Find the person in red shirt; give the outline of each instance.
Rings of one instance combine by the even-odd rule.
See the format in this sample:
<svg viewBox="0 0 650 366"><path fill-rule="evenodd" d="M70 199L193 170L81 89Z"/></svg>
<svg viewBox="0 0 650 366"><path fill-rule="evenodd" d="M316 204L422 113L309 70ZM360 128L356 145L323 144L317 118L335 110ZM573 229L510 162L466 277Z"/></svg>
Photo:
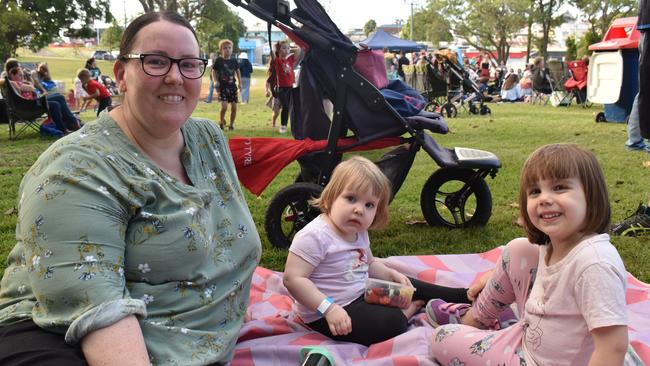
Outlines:
<svg viewBox="0 0 650 366"><path fill-rule="evenodd" d="M97 115L112 104L111 96L109 92L106 87L96 80L92 79L90 71L87 69L79 69L77 76L81 82L84 90L87 92L88 96L93 98L97 101L98 105L97 110Z"/></svg>
<svg viewBox="0 0 650 366"><path fill-rule="evenodd" d="M295 79L294 68L301 58L301 53L295 54L290 52L290 47L288 41L280 41L275 44L275 53L273 61L274 62L278 91L278 98L281 103L281 125L279 131L280 133L284 133L287 131L287 127L291 102L291 92Z"/></svg>

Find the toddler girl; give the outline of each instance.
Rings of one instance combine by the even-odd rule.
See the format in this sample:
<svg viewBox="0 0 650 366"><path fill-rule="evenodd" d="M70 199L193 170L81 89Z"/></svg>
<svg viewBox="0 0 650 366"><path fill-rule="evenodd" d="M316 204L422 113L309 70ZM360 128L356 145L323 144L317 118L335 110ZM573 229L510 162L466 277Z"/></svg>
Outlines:
<svg viewBox="0 0 650 366"><path fill-rule="evenodd" d="M294 308L302 320L311 328L333 339L369 345L389 339L406 331L408 319L418 311L427 299L444 296L449 302L453 298L460 302L468 302L466 289L443 287L408 278L403 274L386 266L383 262L374 257L369 247L368 230L381 228L388 222L388 205L391 193L390 182L377 166L367 159L353 156L336 167L329 183L322 192L321 197L312 203L324 212L297 233L290 247L284 273L284 284L296 301ZM414 301L405 309L366 303L363 297L367 277L397 282L415 287Z"/></svg>
<svg viewBox="0 0 650 366"><path fill-rule="evenodd" d="M490 280L472 307L433 300L427 304L426 312L432 323L455 323L461 315L460 324L448 324L435 329L432 350L434 359L442 365L588 365L622 365L628 345L627 315L625 306L626 270L616 248L611 244L607 233L610 217L610 207L603 173L594 155L581 147L571 144L545 145L534 152L524 164L520 182L520 208L528 238L513 239L505 248ZM501 310L516 302L521 321L510 327L500 330L479 330L493 327Z"/></svg>

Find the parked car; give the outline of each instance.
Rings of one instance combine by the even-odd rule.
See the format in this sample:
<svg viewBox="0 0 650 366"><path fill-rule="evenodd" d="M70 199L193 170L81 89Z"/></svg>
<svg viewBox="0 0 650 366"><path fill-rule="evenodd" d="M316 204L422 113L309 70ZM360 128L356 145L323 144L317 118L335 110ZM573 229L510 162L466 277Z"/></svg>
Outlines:
<svg viewBox="0 0 650 366"><path fill-rule="evenodd" d="M110 52L103 50L97 50L93 53L92 57L96 59L97 60L106 60L111 61L115 60L115 56L113 56Z"/></svg>

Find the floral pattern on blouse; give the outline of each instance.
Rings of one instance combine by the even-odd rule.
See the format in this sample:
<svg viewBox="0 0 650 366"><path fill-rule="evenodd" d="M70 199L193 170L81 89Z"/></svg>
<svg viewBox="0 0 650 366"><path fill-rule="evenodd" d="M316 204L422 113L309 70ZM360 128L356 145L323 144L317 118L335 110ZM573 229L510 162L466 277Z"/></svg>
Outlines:
<svg viewBox="0 0 650 366"><path fill-rule="evenodd" d="M8 258L8 266L0 286L0 326L31 318L40 326L65 335L67 343L76 344L88 333L114 323L131 314L138 315L152 364L180 365L222 363L229 361L246 311L252 274L261 257L260 239L241 190L227 144L221 131L212 121L191 119L181 128L186 145L180 158L192 185L187 185L168 175L132 145L108 113L102 113L96 121L87 124L78 132L57 141L44 152L26 174L19 190L19 214L16 233L17 243Z"/></svg>

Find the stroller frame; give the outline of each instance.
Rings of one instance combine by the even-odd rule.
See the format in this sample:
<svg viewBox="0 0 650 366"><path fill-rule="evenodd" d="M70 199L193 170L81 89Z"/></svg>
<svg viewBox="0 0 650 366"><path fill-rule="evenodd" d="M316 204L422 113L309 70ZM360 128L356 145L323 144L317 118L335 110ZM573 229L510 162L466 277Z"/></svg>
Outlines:
<svg viewBox="0 0 650 366"><path fill-rule="evenodd" d="M295 183L281 190L273 197L265 214L265 227L269 241L276 247L288 248L295 233L321 213L309 204L309 200L320 195L324 186L328 183L335 166L341 161L342 154L355 148L387 136L399 136L406 132L411 136L399 138L400 145L386 154L376 163L391 181L393 190L391 198L398 192L407 175L418 151L422 148L429 154L440 168L431 175L423 187L421 195L421 207L425 218L430 225L458 228L486 224L491 215L492 205L491 195L485 179L489 175L494 178L500 166L500 160L492 153L475 149L461 148L448 149L440 147L425 130L445 134L448 130L447 125L439 114L426 112L414 117L404 118L388 104L381 93L352 67L356 58L356 50L338 48L329 42L327 50L338 62L339 68L336 72L333 117L327 132L327 146L323 151L298 159L302 169ZM345 123L346 102L352 93L359 97L369 111L378 112L388 111L392 120L401 121L380 136L360 136L354 131L358 141L351 145L340 147L336 144L340 138L346 136L349 126ZM243 7L260 18L280 28L292 38L298 29L290 20L289 16L304 24L309 11L318 13L319 25L323 23L323 17L332 22L320 5L314 0L296 0L297 10L292 11L281 23L277 18L279 11L267 2L256 0L246 1L228 0L233 4ZM303 78L307 78L311 55L307 51L300 76L299 85L303 84ZM440 189L449 182L456 183L453 191ZM475 201L476 210L472 212L465 207ZM294 136L296 127L292 121Z"/></svg>
<svg viewBox="0 0 650 366"><path fill-rule="evenodd" d="M477 114L484 115L491 114L490 108L485 105L483 96L478 87L469 77L466 71L460 66L454 63L444 56L440 55L436 55L436 59L442 66L444 72L450 77L454 77L461 81L459 88L451 90L447 81L447 100L442 105L438 99L429 99L429 103L424 109L428 111L438 111L446 117L451 118L456 117L458 113L458 109L462 108L471 114ZM428 57L424 57L427 63L427 72L434 72L435 66ZM478 108L475 104L478 98ZM468 95L465 90L471 91ZM467 100L467 107L464 105Z"/></svg>

